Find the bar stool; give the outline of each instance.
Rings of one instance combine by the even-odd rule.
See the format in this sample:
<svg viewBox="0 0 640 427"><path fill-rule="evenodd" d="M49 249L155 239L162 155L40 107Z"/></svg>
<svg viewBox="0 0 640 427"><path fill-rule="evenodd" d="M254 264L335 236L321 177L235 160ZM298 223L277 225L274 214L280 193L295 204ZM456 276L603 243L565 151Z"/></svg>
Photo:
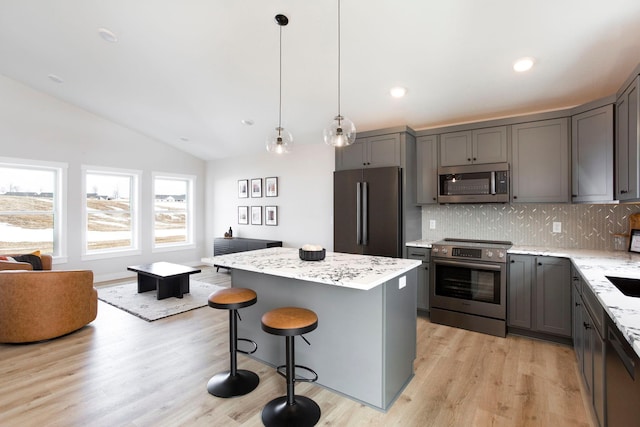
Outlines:
<svg viewBox="0 0 640 427"><path fill-rule="evenodd" d="M254 390L259 384L259 376L250 370L237 370L237 352L252 354L257 350L257 344L253 341L242 338L237 338L237 318L240 318L238 309L250 306L257 302L257 295L253 290L242 288L226 288L208 295L208 305L213 308L229 310L230 370L218 373L211 378L207 385L208 392L215 396L225 398L244 395ZM237 349L237 340L253 343L253 349L249 351Z"/></svg>
<svg viewBox="0 0 640 427"><path fill-rule="evenodd" d="M272 400L265 406L262 412L262 421L266 427L277 426L314 426L320 419L321 410L315 401L307 397L293 394L295 382L313 382L317 380L318 376L316 372L305 366L295 365L294 354L294 339L296 335L301 335L305 342L309 343L302 335L317 329L318 319L316 313L307 309L295 307L284 307L271 310L263 315L261 320L263 332L286 337L286 365L276 367L278 373L286 378L287 388L287 395ZM313 379L296 378L295 373L296 368L304 369L314 375ZM284 367L286 372L281 372Z"/></svg>

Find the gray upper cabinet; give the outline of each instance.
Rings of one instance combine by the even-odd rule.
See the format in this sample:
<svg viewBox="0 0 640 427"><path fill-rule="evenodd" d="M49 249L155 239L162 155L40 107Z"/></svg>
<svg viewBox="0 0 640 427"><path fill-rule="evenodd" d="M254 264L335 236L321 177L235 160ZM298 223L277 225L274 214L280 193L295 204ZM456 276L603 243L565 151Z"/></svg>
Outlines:
<svg viewBox="0 0 640 427"><path fill-rule="evenodd" d="M613 200L613 150L614 140L613 105L607 105L572 116L572 202L607 202Z"/></svg>
<svg viewBox="0 0 640 427"><path fill-rule="evenodd" d="M449 166L467 164L471 163L472 156L471 149L472 141L471 131L464 131L444 134L440 135L440 166Z"/></svg>
<svg viewBox="0 0 640 427"><path fill-rule="evenodd" d="M511 129L512 149L512 202L517 203L566 203L570 201L569 184L569 118L561 118L513 125Z"/></svg>
<svg viewBox="0 0 640 427"><path fill-rule="evenodd" d="M403 166L402 161L402 154L401 139L398 133L374 136L362 138L357 138L354 144L346 147L336 148L336 170L345 170L363 168L369 168L391 166Z"/></svg>
<svg viewBox="0 0 640 427"><path fill-rule="evenodd" d="M616 154L615 158L616 174L616 198L621 201L640 200L640 185L638 184L640 169L638 164L639 156L640 135L638 131L640 124L640 113L638 91L640 77L636 77L633 81L618 98L616 102Z"/></svg>
<svg viewBox="0 0 640 427"><path fill-rule="evenodd" d="M467 131L448 133L440 135L440 166L450 166L481 163L492 163L507 162L508 158L507 147L507 126L479 129Z"/></svg>
<svg viewBox="0 0 640 427"><path fill-rule="evenodd" d="M438 135L431 135L416 138L417 154L416 160L417 164L417 187L416 204L432 204L437 203L437 189L438 185L437 180L438 154Z"/></svg>

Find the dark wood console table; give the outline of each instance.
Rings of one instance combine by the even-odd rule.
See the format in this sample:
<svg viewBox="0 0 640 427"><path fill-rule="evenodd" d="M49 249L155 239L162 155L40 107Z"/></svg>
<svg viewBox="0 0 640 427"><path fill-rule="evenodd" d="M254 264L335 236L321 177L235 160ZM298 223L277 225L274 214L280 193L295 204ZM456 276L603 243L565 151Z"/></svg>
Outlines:
<svg viewBox="0 0 640 427"><path fill-rule="evenodd" d="M213 255L216 256L240 252L276 247L282 247L282 241L257 239L234 237L232 238L214 238ZM221 266L215 265L217 272Z"/></svg>

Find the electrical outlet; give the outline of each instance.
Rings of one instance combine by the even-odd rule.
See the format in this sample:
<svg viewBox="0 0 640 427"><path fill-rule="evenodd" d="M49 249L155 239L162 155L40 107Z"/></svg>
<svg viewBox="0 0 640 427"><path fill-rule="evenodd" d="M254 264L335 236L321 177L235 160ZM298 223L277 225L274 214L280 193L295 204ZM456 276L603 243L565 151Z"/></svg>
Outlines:
<svg viewBox="0 0 640 427"><path fill-rule="evenodd" d="M430 220L429 224L429 228L432 230L435 230L436 228L436 220Z"/></svg>
<svg viewBox="0 0 640 427"><path fill-rule="evenodd" d="M553 222L553 226L552 231L554 233L561 233L562 229L562 223L560 222Z"/></svg>
<svg viewBox="0 0 640 427"><path fill-rule="evenodd" d="M402 288L406 287L406 276L403 276L399 278L399 289L404 289Z"/></svg>

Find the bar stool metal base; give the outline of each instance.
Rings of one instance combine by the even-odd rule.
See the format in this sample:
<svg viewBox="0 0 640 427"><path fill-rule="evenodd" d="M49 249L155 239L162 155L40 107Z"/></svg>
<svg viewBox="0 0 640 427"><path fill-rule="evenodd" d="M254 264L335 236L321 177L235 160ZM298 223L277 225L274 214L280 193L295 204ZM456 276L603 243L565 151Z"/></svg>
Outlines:
<svg viewBox="0 0 640 427"><path fill-rule="evenodd" d="M245 395L254 390L259 384L259 376L253 372L246 370L236 370L236 374L232 376L230 371L221 372L213 376L209 381L207 385L207 389L210 394L219 397L226 398Z"/></svg>
<svg viewBox="0 0 640 427"><path fill-rule="evenodd" d="M295 395L293 405L288 404L288 396L283 396L279 397L269 402L264 408L262 412L262 422L266 427L287 426L310 427L316 425L320 418L321 414L320 408L315 401L305 396Z"/></svg>

